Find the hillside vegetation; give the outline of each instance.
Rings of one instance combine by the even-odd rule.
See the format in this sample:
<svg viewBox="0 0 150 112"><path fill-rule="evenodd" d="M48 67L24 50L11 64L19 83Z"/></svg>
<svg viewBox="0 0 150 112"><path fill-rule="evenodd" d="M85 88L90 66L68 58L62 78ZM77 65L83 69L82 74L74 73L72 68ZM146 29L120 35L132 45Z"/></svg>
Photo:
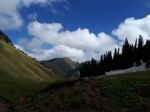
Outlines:
<svg viewBox="0 0 150 112"><path fill-rule="evenodd" d="M72 75L74 69L76 68L77 64L68 58L55 58L57 59L53 59L48 61L44 61L40 62L42 65L49 69L51 69L57 74L64 77L65 75L65 77L71 75Z"/></svg>
<svg viewBox="0 0 150 112"><path fill-rule="evenodd" d="M42 112L149 112L150 108L150 71L143 71L145 72L140 72L136 73L120 75L112 76L102 76L94 78L86 78L78 79L70 81L59 82L49 86L42 91L36 94L29 99L24 106L25 106L26 110L23 111Z"/></svg>
<svg viewBox="0 0 150 112"><path fill-rule="evenodd" d="M24 95L29 95L35 92L44 87L51 82L52 82L59 78L58 77L54 72L45 68L37 62L32 59L22 52L18 50L9 42L7 42L3 36L4 35L0 35L1 39L0 37L0 96L8 99L14 102L16 102L21 97Z"/></svg>

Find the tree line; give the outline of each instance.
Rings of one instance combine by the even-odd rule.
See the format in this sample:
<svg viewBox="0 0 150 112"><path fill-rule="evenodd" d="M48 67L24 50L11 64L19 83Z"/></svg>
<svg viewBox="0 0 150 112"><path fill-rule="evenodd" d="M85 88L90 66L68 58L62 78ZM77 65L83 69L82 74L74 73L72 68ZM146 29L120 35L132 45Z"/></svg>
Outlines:
<svg viewBox="0 0 150 112"><path fill-rule="evenodd" d="M11 44L12 46L12 42L8 36L0 30L0 40L4 40L5 42Z"/></svg>
<svg viewBox="0 0 150 112"><path fill-rule="evenodd" d="M111 51L109 51L107 52L100 57L100 61L96 61L96 60L92 58L92 60L84 63L81 67L80 70L80 75L81 77L92 76L102 75L111 70L115 70L124 69L131 67L134 65L138 66L139 65L141 64L141 60L145 63L149 63L150 61L150 40L147 40L145 44L144 45L143 37L140 35L138 39L136 39L135 44L130 44L127 38L125 40L123 45L121 49L117 48L115 48L114 53L113 55Z"/></svg>

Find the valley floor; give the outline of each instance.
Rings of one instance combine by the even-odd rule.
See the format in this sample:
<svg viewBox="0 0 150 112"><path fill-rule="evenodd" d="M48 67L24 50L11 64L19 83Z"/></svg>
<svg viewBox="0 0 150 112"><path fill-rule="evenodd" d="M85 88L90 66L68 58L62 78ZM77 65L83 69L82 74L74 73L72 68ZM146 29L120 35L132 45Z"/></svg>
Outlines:
<svg viewBox="0 0 150 112"><path fill-rule="evenodd" d="M142 71L144 72L130 73L124 75L106 76L95 78L90 78L76 79L67 81L57 82L56 83L51 85L37 93L32 96L24 98L17 106L17 112L149 112L150 108L150 71Z"/></svg>

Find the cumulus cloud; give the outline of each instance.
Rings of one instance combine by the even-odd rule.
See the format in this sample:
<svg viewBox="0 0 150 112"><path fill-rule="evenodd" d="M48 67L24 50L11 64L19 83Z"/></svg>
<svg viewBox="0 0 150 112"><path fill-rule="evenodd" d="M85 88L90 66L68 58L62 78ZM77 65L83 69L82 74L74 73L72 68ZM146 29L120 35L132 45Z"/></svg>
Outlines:
<svg viewBox="0 0 150 112"><path fill-rule="evenodd" d="M4 0L0 0L0 21L1 19L0 24L0 29L5 30L10 30L20 28L18 27L22 26L23 22L23 20L20 13L19 14L19 9L24 6L24 7L28 7L33 4L37 4L43 6L47 5L52 6L53 6L54 3L58 3L63 1L67 1L65 0L9 0L11 1Z"/></svg>
<svg viewBox="0 0 150 112"><path fill-rule="evenodd" d="M66 46L60 45L56 46L55 46L52 48L47 50L43 49L33 49L30 51L28 51L28 55L31 55L29 56L34 57L39 60L47 60L52 59L58 57L56 58L68 57L73 60L75 61L79 61L81 62L86 61L84 58L84 53L83 51L78 49L72 48Z"/></svg>
<svg viewBox="0 0 150 112"><path fill-rule="evenodd" d="M132 17L133 18L127 18L124 22L120 24L118 28L112 31L112 35L113 34L119 38L119 39L123 41L124 40L126 39L124 38L128 38L128 39L131 43L135 42L136 38L138 38L140 34L141 35L142 35L144 39L144 40L149 39L150 39L150 15L147 16L141 19L136 19Z"/></svg>
<svg viewBox="0 0 150 112"><path fill-rule="evenodd" d="M99 55L100 53L104 53L105 51L114 49L116 45L115 43L116 43L114 39L110 36L103 32L102 32L97 35L93 33L92 33L87 29L86 28L84 29L79 28L73 31L65 30L64 29L62 24L58 23L41 23L37 21L33 22L31 22L28 26L28 31L32 38L31 40L23 39L20 41L20 45L25 46L25 48L29 53L27 54L31 54L31 56L35 57L39 60L52 59L52 58L61 57L68 57L75 61L83 62L84 61L91 59L91 57L98 59L99 59ZM52 46L54 47L47 50L43 49L43 45L45 45L46 44ZM40 54L37 54L39 50Z"/></svg>
<svg viewBox="0 0 150 112"><path fill-rule="evenodd" d="M36 21L31 23L30 22L28 29L30 35L31 35L37 39L44 43L48 43L54 45L65 45L74 48L88 50L98 50L103 47L103 49L108 50L110 48L109 45L111 45L115 43L113 38L108 35L107 34L103 32L96 35L95 34L90 32L89 30L85 28L85 29L78 28L77 30L73 31L65 30L64 32L62 24L58 23L46 24L48 23L41 23ZM105 47L104 49L103 45L107 42L108 43L108 47Z"/></svg>
<svg viewBox="0 0 150 112"><path fill-rule="evenodd" d="M139 19L132 18L128 18L118 26L119 27L113 30L112 31L112 36L109 35L103 32L102 32L98 34L97 35L91 32L86 28L83 29L79 28L73 31L65 30L64 29L63 25L59 23L41 23L37 21L36 21L29 23L28 27L28 31L31 37L32 37L30 40L26 39L21 39L19 43L20 46L23 46L23 50L31 56L36 58L39 60L46 60L54 58L67 57L75 61L82 62L88 60L90 60L93 56L93 58L98 59L100 58L100 55L109 50L113 51L115 47L120 47L127 36L128 40L132 43L136 41L134 40L140 36L138 35L142 35L144 38L144 40L149 39L150 23L150 15L146 16L146 17ZM51 46L46 48L42 47L45 45Z"/></svg>
<svg viewBox="0 0 150 112"><path fill-rule="evenodd" d="M5 0L1 0L0 3L0 29L6 30L7 29L15 29L22 25L23 22L19 13L17 10L17 6L19 5L19 1L17 0L13 0L9 1L9 2Z"/></svg>

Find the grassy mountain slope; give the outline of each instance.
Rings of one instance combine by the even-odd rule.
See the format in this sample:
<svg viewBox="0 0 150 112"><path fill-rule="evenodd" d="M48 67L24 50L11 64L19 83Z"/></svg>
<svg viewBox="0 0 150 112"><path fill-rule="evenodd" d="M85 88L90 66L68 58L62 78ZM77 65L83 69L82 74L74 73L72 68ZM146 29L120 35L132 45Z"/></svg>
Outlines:
<svg viewBox="0 0 150 112"><path fill-rule="evenodd" d="M44 87L49 83L56 80L58 78L56 74L50 70L49 70L45 68L37 62L32 59L25 54L18 50L9 43L8 43L3 39L2 35L0 35L1 39L0 40L0 96L14 101L19 97L23 96L24 95L28 95L33 93Z"/></svg>
<svg viewBox="0 0 150 112"><path fill-rule="evenodd" d="M55 58L57 59L53 59L48 61L42 61L41 64L46 67L46 68L51 69L57 74L61 75L62 76L67 76L71 70L75 69L76 67L76 63L71 60L68 58Z"/></svg>
<svg viewBox="0 0 150 112"><path fill-rule="evenodd" d="M145 72L140 72L136 73L120 75L112 76L104 76L97 78L91 78L79 79L71 81L68 81L51 85L42 91L32 97L31 98L31 99L27 101L28 106L26 106L27 111L26 109L25 111L39 112L149 112L150 108L150 71L143 71Z"/></svg>

